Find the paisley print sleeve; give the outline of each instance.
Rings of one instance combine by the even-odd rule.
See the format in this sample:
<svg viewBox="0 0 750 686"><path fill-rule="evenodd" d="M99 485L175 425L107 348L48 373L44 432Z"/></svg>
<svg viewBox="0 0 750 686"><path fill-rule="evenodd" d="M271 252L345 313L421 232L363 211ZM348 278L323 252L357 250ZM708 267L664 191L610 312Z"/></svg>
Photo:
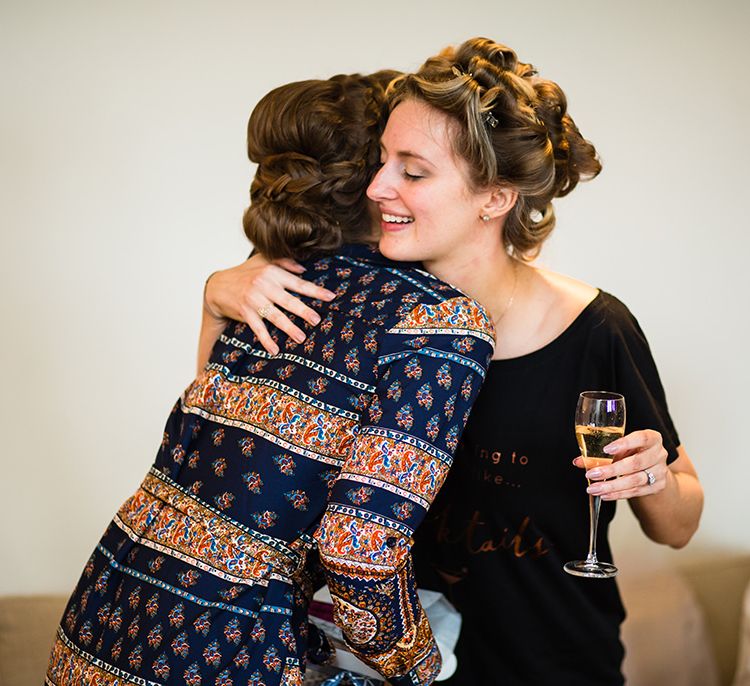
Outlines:
<svg viewBox="0 0 750 686"><path fill-rule="evenodd" d="M417 596L411 558L412 536L444 481L472 405L482 383L494 344L494 329L484 310L468 298L456 297L435 305L422 304L409 311L382 339L378 358L379 380L367 406L353 450L332 488L327 508L316 537L334 604L334 615L353 651L396 686L403 684L419 685L432 683L440 670L441 658L427 620Z"/></svg>

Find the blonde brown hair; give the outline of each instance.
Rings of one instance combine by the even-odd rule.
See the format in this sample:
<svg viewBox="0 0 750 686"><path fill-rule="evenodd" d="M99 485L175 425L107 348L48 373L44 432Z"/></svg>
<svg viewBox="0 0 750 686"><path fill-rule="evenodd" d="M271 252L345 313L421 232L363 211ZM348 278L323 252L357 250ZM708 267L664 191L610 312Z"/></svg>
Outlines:
<svg viewBox="0 0 750 686"><path fill-rule="evenodd" d="M428 60L415 74L407 74L393 82L389 91L391 109L405 99L416 98L444 113L451 119L454 127L452 142L455 153L468 162L472 184L479 188L507 185L518 191L518 198L504 225L503 240L510 253L523 259L531 259L537 255L542 244L554 227L555 217L552 199L566 195L581 181L596 176L601 168L594 146L582 136L567 110L567 99L560 87L552 81L539 78L533 66L520 61L512 49L485 38L473 38L455 48L450 47Z"/></svg>
<svg viewBox="0 0 750 686"><path fill-rule="evenodd" d="M379 160L378 142L387 113L386 86L399 72L381 71L369 76L339 75L327 80L310 80L291 83L272 90L260 100L249 118L247 143L249 159L259 165L250 188L251 202L243 217L244 232L256 248L268 258L290 257L303 259L313 254L335 251L343 242L364 240L370 233L370 225L365 191Z"/></svg>

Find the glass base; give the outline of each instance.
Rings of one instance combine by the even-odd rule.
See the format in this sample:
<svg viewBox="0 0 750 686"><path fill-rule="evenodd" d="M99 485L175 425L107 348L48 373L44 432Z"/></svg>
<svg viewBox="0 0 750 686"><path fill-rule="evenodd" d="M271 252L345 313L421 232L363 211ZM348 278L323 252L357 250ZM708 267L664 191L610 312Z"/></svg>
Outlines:
<svg viewBox="0 0 750 686"><path fill-rule="evenodd" d="M565 572L575 576L590 578L611 578L615 576L619 570L612 564L604 562L590 562L583 560L567 562L563 568Z"/></svg>

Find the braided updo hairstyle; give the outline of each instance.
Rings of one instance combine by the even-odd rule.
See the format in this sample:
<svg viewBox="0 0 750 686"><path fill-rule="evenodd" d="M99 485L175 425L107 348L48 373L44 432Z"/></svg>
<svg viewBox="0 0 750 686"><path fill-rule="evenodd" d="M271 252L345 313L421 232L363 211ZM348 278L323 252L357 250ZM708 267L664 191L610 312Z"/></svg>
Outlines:
<svg viewBox="0 0 750 686"><path fill-rule="evenodd" d="M327 80L309 80L292 83L274 89L261 99L249 117L247 142L249 159L258 165L250 190L251 202L243 217L244 231L254 246L269 259L288 257L303 259L313 254L335 251L345 240L355 242L367 238L371 228L365 190L377 166L379 155L378 141L387 115L386 86L399 72L381 71L369 76L340 75Z"/></svg>
<svg viewBox="0 0 750 686"><path fill-rule="evenodd" d="M450 47L425 62L418 72L402 76L392 84L389 93L391 109L403 100L414 98L422 101L447 115L451 121L453 151L468 162L472 182L477 189L506 185L518 191L518 198L504 225L503 240L510 253L522 259L533 259L554 227L555 215L551 200L571 192L580 180L592 179L602 169L594 146L584 139L567 110L566 96L555 82L539 78L533 66L520 61L512 49L485 38L473 38L455 48Z"/></svg>

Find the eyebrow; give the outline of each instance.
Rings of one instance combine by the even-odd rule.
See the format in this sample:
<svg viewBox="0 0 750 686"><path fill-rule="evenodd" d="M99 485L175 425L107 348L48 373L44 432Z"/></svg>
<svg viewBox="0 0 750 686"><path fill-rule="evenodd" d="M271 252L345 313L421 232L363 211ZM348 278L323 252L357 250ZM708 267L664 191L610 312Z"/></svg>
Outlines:
<svg viewBox="0 0 750 686"><path fill-rule="evenodd" d="M405 150L407 151L398 151L397 154L400 157L406 157L416 159L427 163L434 167L432 162L426 158L419 154L411 151Z"/></svg>
<svg viewBox="0 0 750 686"><path fill-rule="evenodd" d="M436 166L430 160L419 154L415 152L408 150L399 150L395 152L396 156L400 158L410 158L418 160L426 163L433 167ZM381 152L387 152L382 142L381 141L380 146Z"/></svg>

